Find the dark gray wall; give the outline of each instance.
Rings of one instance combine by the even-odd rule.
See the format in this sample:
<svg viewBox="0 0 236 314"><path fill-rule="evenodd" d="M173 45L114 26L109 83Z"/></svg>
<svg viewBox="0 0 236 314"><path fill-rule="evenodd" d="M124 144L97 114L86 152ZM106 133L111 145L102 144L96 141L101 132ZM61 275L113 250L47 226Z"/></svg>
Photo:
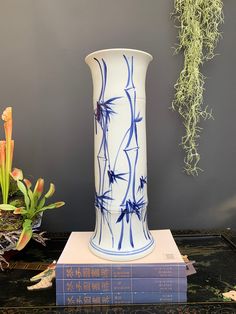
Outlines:
<svg viewBox="0 0 236 314"><path fill-rule="evenodd" d="M204 66L203 72L208 78L204 97L205 103L213 109L215 120L202 123L203 129L200 143L201 165L205 171L197 177L188 177L182 172L183 160L183 153L179 145L182 130L182 123L177 114L169 110L174 92L173 87L182 64L182 56L173 56L173 47L176 42L177 29L173 25L170 15L174 0L22 0L0 0L0 99L1 109L11 104L14 108L14 136L16 143L14 165L24 169L25 175L32 179L41 176L56 183L57 189L56 199L66 200L66 206L57 210L45 213L43 221L44 229L53 231L74 230L92 230L94 225L93 190L93 132L92 81L88 66L84 62L84 57L94 50L117 47L124 47L144 50L155 56L147 74L147 114L149 197L149 228L206 228L227 227L236 228L236 116L235 41L236 21L235 16L236 0L224 1L225 24L221 28L224 35L218 46L219 56Z"/></svg>

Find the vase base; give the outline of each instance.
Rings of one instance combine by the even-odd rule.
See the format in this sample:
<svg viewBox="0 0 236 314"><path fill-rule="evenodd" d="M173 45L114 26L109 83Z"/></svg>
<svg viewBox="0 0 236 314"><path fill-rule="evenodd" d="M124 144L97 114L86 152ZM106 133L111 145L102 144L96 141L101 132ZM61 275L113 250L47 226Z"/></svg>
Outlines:
<svg viewBox="0 0 236 314"><path fill-rule="evenodd" d="M116 251L106 250L96 245L92 240L93 239L90 240L88 246L91 252L97 256L104 259L112 261L118 261L123 262L130 261L142 258L152 252L155 246L155 242L153 238L151 238L151 241L145 246L137 250L127 251Z"/></svg>

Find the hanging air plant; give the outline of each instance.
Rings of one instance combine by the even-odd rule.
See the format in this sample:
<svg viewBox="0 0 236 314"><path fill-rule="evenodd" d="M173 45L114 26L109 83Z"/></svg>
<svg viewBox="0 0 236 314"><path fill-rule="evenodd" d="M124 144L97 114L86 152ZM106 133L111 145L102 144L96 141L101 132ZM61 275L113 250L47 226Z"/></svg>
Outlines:
<svg viewBox="0 0 236 314"><path fill-rule="evenodd" d="M201 119L207 119L212 118L212 112L208 110L207 106L203 107L203 94L205 78L201 72L201 67L205 61L213 58L215 48L221 35L219 31L219 26L223 21L223 14L222 10L223 6L222 0L175 0L174 5L174 11L173 15L177 26L179 29L178 40L179 38L179 44L176 49L176 53L183 51L184 55L184 65L179 77L175 85L176 93L172 105L173 109L179 112L182 118L185 129L185 134L182 138L182 146L186 154L184 162L186 163L184 169L188 175L197 175L200 169L198 165L200 158L198 150L198 140L201 129L199 124Z"/></svg>

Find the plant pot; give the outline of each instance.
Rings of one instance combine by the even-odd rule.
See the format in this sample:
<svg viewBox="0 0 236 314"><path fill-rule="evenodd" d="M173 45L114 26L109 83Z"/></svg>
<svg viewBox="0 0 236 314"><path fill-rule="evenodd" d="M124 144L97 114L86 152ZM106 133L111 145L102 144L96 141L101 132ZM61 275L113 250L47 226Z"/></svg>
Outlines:
<svg viewBox="0 0 236 314"><path fill-rule="evenodd" d="M152 59L151 55L145 52L131 49L109 49L95 52L87 56L85 60L91 69L93 84L95 138L95 198L96 224L94 233L89 243L89 247L93 253L105 259L123 261L131 260L143 257L152 251L154 247L154 241L148 229L147 220L147 172L146 151L145 84L146 73L148 65Z"/></svg>

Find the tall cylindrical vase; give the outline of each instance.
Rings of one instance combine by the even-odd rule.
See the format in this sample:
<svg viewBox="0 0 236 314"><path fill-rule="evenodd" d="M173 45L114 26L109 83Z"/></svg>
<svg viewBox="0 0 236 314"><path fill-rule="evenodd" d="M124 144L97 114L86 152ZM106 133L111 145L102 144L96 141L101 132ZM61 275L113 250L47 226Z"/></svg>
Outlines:
<svg viewBox="0 0 236 314"><path fill-rule="evenodd" d="M147 225L147 173L146 150L146 125L145 102L145 82L147 67L153 56L145 52L129 49L108 49L94 52L88 55L85 60L91 69L93 85L94 123L95 137L94 145L95 181L95 194L96 224L94 233L88 244L93 253L105 259L121 261L126 261L140 258L151 252L154 247L154 241Z"/></svg>

